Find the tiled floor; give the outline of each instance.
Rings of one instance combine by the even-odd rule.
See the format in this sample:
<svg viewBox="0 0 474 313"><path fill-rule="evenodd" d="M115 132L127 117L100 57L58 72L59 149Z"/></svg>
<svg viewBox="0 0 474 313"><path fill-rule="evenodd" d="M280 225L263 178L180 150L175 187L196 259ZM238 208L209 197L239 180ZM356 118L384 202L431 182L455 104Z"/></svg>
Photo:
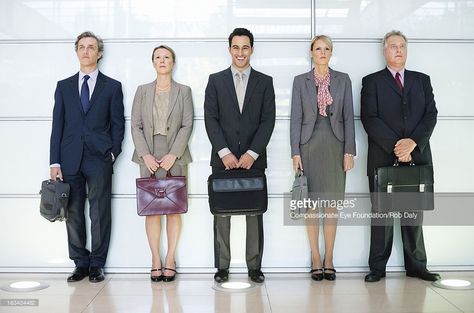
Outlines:
<svg viewBox="0 0 474 313"><path fill-rule="evenodd" d="M10 306L0 305L0 312L10 313L21 312L40 312L49 313L62 312L109 313L122 312L126 313L143 312L169 312L173 313L188 312L196 313L203 312L256 312L293 313L316 312L355 312L404 312L408 313L423 312L467 312L474 313L474 290L454 291L436 288L429 283L417 279L405 277L404 273L389 273L386 279L376 283L367 283L363 281L364 273L339 273L335 282L313 282L307 274L267 274L265 283L245 292L224 292L213 289L214 284L212 274L181 274L174 283L152 283L146 274L108 274L104 282L96 284L89 283L87 279L77 283L68 284L66 280L67 274L21 274L5 273L0 275L0 286L19 280L35 280L48 283L50 287L36 292L20 293L0 291L0 301L4 304L5 300L18 299L37 299L39 306ZM474 281L474 272L448 272L442 274L443 278L464 278ZM245 274L231 274L231 281L248 281Z"/></svg>

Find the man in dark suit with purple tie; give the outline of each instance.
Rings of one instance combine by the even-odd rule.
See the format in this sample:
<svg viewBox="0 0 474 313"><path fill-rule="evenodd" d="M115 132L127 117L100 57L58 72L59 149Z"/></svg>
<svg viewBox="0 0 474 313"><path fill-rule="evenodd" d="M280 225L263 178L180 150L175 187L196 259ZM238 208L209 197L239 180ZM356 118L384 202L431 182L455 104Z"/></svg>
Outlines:
<svg viewBox="0 0 474 313"><path fill-rule="evenodd" d="M431 152L429 141L437 120L437 111L430 79L428 75L418 72L406 70L405 65L407 57L407 38L399 31L391 31L385 35L383 42L383 51L387 66L382 70L364 77L362 82L361 101L361 119L368 136L368 151L367 170L370 192L374 191L374 172L376 168L393 165L395 157L401 162L408 162L412 161L416 164L432 164ZM434 281L440 278L438 274L429 272L426 268L427 262L422 229L422 212L419 211L417 221L411 221L401 218L401 227L406 275L410 277L416 277L429 281ZM365 282L376 282L385 276L386 265L391 253L393 238L393 219L387 219L384 226L379 226L372 222L369 262L370 272L365 278Z"/></svg>
<svg viewBox="0 0 474 313"><path fill-rule="evenodd" d="M121 83L102 74L98 69L98 63L103 55L103 41L91 32L85 32L76 37L75 48L80 65L80 71L71 77L58 82L56 90L50 146L50 176L53 180L58 178L70 184L71 189L68 210L68 218L66 223L68 238L69 256L75 263L75 269L66 281L70 282L80 281L88 275L91 282L99 282L105 279L103 268L106 262L110 239L111 227L111 194L113 163L121 152L121 146L124 135L124 109ZM91 252L86 247L85 207L86 193L86 184L89 203L89 214L91 222Z"/></svg>

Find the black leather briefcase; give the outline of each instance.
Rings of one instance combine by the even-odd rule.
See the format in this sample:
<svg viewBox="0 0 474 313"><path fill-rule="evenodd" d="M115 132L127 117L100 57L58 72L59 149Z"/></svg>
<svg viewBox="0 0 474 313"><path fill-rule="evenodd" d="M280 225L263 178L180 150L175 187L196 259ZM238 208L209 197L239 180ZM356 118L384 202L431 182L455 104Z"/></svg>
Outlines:
<svg viewBox="0 0 474 313"><path fill-rule="evenodd" d="M254 215L266 213L268 201L266 177L263 171L252 169L249 170L241 169L235 170L227 170L215 173L209 176L208 181L208 191L211 214L224 216L229 215Z"/></svg>
<svg viewBox="0 0 474 313"><path fill-rule="evenodd" d="M69 184L63 182L59 180L45 180L42 182L40 194L41 195L40 208L40 214L50 222L59 221L65 221L67 218L67 209L69 200L70 188Z"/></svg>
<svg viewBox="0 0 474 313"><path fill-rule="evenodd" d="M396 211L401 212L434 210L434 195L433 188L434 182L432 165L416 165L412 163L408 165L400 165L396 161L393 166L382 167L376 168L375 173L374 192L374 207L377 212L391 212Z"/></svg>

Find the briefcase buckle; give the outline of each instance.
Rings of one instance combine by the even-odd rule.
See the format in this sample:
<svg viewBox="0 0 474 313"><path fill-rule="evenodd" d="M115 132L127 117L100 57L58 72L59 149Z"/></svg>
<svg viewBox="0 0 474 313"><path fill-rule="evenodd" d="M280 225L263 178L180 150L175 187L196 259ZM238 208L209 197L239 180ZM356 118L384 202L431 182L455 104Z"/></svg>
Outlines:
<svg viewBox="0 0 474 313"><path fill-rule="evenodd" d="M393 184L389 183L387 185L387 193L392 193L392 185Z"/></svg>
<svg viewBox="0 0 474 313"><path fill-rule="evenodd" d="M419 187L419 192L425 192L425 184L420 184Z"/></svg>
<svg viewBox="0 0 474 313"><path fill-rule="evenodd" d="M155 189L155 193L158 198L163 198L167 195L166 194L165 190L160 189L162 190Z"/></svg>

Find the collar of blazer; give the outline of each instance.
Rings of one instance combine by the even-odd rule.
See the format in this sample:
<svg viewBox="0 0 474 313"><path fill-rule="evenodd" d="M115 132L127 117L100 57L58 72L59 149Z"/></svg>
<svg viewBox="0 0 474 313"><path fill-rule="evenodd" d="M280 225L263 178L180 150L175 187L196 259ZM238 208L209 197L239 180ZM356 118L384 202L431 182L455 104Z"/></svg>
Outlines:
<svg viewBox="0 0 474 313"><path fill-rule="evenodd" d="M406 69L405 68L404 75L404 80L403 93L400 90L394 78L391 73L386 66L385 69L381 71L382 76L387 84L399 95L402 97L404 93L405 94L409 94L408 93L412 87L414 82L414 77L413 72Z"/></svg>
<svg viewBox="0 0 474 313"><path fill-rule="evenodd" d="M334 100L336 94L337 95L340 92L344 92L341 83L341 79L342 77L339 72L333 70L329 67L330 78L330 82L329 91ZM315 81L314 74L314 67L306 75L306 86L311 98L311 99L315 99L315 103L317 100L317 94L318 88ZM318 114L316 105L312 105L313 113ZM330 110L333 107L329 106ZM335 101L332 102L335 104Z"/></svg>
<svg viewBox="0 0 474 313"><path fill-rule="evenodd" d="M106 76L99 71L98 74L96 83L91 97L88 111L84 113L80 99L80 96L78 88L79 72L69 78L69 81L72 95L75 95L76 103L82 115L86 115L91 109L99 95L105 87L106 81Z"/></svg>
<svg viewBox="0 0 474 313"><path fill-rule="evenodd" d="M243 114L251 98L253 91L258 84L260 77L260 73L252 68L251 69L247 84L242 111L242 115ZM225 81L225 85L227 86L229 94L233 100L235 109L240 113L235 87L234 80L230 66L224 73Z"/></svg>
<svg viewBox="0 0 474 313"><path fill-rule="evenodd" d="M155 95L156 83L156 79L152 82L144 85L145 93L145 108L147 115L149 118L150 125L153 125L153 110ZM167 118L168 119L176 104L179 92L179 87L177 83L172 79L170 89L170 95L168 111Z"/></svg>

